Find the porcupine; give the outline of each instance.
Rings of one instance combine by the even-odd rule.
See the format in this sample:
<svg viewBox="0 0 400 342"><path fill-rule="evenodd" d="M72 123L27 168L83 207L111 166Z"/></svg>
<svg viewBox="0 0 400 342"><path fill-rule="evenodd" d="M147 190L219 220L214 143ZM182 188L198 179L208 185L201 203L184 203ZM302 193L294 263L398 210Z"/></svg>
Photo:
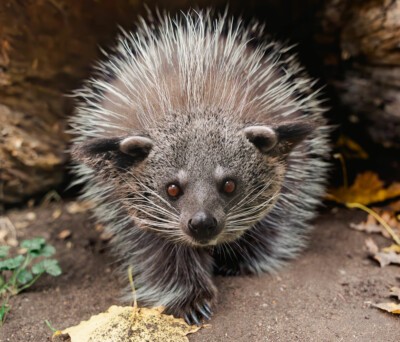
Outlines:
<svg viewBox="0 0 400 342"><path fill-rule="evenodd" d="M142 19L134 33L122 32L113 53L105 53L104 61L97 65L97 74L75 93L79 100L76 113L71 120L72 131L76 136L72 148L72 157L78 163L75 170L81 181L85 182L84 195L95 203L95 214L113 235L112 245L124 275L132 265L138 301L147 306L164 306L169 313L197 324L211 317L216 300L217 290L212 278L213 274L233 275L244 274L258 274L275 270L297 255L305 245L317 207L323 195L328 166L325 160L329 152L329 126L324 116L325 109L314 81L308 76L290 47L266 37L263 25L253 22L247 25L226 15L215 16L209 11L193 11L171 18L168 14L160 15L157 25Z"/></svg>

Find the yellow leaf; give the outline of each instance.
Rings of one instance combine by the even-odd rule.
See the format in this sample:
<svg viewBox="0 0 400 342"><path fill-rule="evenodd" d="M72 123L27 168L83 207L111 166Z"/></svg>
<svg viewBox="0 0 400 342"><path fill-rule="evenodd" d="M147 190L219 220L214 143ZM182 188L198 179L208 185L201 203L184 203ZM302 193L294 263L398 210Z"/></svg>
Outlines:
<svg viewBox="0 0 400 342"><path fill-rule="evenodd" d="M400 254L400 246L396 244L392 244L391 246L383 248L383 252L387 253L392 252L396 252L394 253Z"/></svg>
<svg viewBox="0 0 400 342"><path fill-rule="evenodd" d="M170 315L162 314L163 308L159 307L154 309L116 306L111 306L106 312L93 316L87 321L82 321L79 325L65 329L61 332L65 336L69 335L72 342L87 342L92 341L101 342L105 341L122 342L140 342L144 341L161 342L185 342L189 340L185 335L198 331L201 327L188 325L183 319L177 319ZM58 336L53 335L53 341L57 341Z"/></svg>
<svg viewBox="0 0 400 342"><path fill-rule="evenodd" d="M373 306L385 311L386 311L393 314L400 314L400 304L392 303L380 303L378 304L374 304Z"/></svg>
<svg viewBox="0 0 400 342"><path fill-rule="evenodd" d="M400 183L393 183L385 189L383 181L379 179L378 175L371 171L367 171L358 175L357 176L353 184L349 187L341 187L330 190L327 196L328 199L333 200L339 203L359 203L364 205L368 205L372 203L382 202L383 201L400 196Z"/></svg>

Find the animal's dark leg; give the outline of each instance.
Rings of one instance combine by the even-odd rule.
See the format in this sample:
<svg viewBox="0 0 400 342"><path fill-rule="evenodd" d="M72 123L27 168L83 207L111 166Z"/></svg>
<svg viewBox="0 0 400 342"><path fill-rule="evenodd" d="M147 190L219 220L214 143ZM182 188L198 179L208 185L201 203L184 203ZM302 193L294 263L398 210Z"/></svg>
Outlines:
<svg viewBox="0 0 400 342"><path fill-rule="evenodd" d="M147 306L165 306L167 314L171 314L177 317L183 317L189 324L199 324L204 320L208 320L212 314L212 308L216 300L217 290L212 281L212 265L213 261L208 251L169 244L154 237L150 239L142 235L142 241L136 245L142 246L141 250L136 250L135 255L131 259L133 266L136 286L137 283L137 300Z"/></svg>

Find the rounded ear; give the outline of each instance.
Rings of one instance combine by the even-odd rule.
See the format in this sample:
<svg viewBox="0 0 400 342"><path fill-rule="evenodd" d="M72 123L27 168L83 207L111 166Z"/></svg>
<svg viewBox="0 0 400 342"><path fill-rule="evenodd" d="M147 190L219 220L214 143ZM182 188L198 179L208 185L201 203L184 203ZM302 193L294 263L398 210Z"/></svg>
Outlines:
<svg viewBox="0 0 400 342"><path fill-rule="evenodd" d="M149 154L153 144L152 140L146 137L138 136L131 136L133 137L128 137L122 140L119 144L119 149L121 152L136 158L140 158L144 159Z"/></svg>
<svg viewBox="0 0 400 342"><path fill-rule="evenodd" d="M262 153L266 153L275 147L278 141L277 135L273 128L269 126L250 126L243 129L245 135L247 139L257 147Z"/></svg>
<svg viewBox="0 0 400 342"><path fill-rule="evenodd" d="M119 137L107 138L95 138L75 145L72 150L72 158L94 169L101 169L106 161L113 163L117 167L122 167L136 164L144 160L150 152L153 145L152 140L146 137L140 136L133 136L123 138Z"/></svg>
<svg viewBox="0 0 400 342"><path fill-rule="evenodd" d="M315 129L315 125L300 121L293 121L289 122L284 122L277 125L253 126L247 127L243 130L248 140L255 145L255 147L265 154L269 152L283 156L286 156L298 144L302 141Z"/></svg>

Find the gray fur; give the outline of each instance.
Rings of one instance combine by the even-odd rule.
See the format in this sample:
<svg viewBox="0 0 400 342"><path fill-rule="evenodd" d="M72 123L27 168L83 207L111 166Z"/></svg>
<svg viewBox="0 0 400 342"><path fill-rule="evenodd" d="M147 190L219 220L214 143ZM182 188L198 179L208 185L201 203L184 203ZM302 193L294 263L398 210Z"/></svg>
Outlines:
<svg viewBox="0 0 400 342"><path fill-rule="evenodd" d="M330 130L323 117L324 109L316 91L312 90L314 83L305 73L290 49L274 41L261 42L256 48L250 45L251 38L263 36L263 27L257 24L247 27L223 16L216 19L208 12L192 12L175 18L163 15L157 28L143 21L136 33L124 33L120 38L114 55L107 55L105 61L98 65L99 77L89 81L75 94L81 98L76 114L71 121L72 131L76 136L73 148L73 158L77 161L76 172L85 184L84 197L96 202L95 216L114 234L113 249L120 260L121 273L125 275L129 265L133 267L138 300L145 305L165 305L168 312L195 323L211 316L211 307L215 304L217 291L212 281L213 272L229 275L273 271L298 254L305 245L310 222L323 195L327 169L324 159L329 153L328 135ZM205 245L188 236L187 223L198 210L211 212L222 231ZM166 193L166 184L178 183L184 191L180 199L172 200ZM227 179L235 179L237 188L231 197L222 193L220 186Z"/></svg>

